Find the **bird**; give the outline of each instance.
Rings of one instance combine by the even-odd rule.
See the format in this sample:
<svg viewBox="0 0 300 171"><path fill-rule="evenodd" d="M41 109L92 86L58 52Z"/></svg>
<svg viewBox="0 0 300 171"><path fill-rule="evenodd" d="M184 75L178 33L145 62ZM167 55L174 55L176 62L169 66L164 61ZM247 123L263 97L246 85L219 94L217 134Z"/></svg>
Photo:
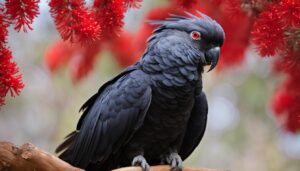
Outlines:
<svg viewBox="0 0 300 171"><path fill-rule="evenodd" d="M101 86L98 91L84 103L80 110L83 112L75 130L67 136L62 144L57 147L56 152L60 153L59 158L73 165L88 171L109 170L127 166L141 166L143 171L149 171L151 165L168 164L172 171L178 171L182 170L183 161L191 154L201 141L206 128L208 109L208 103L203 89L202 76L206 65L210 66L209 71L213 70L218 62L221 48L225 39L225 34L221 25L207 15L197 11L195 15L187 12L182 15L169 14L169 17L163 20L148 21L157 27L147 41L147 46L141 58L134 64L126 68L119 74Z"/></svg>

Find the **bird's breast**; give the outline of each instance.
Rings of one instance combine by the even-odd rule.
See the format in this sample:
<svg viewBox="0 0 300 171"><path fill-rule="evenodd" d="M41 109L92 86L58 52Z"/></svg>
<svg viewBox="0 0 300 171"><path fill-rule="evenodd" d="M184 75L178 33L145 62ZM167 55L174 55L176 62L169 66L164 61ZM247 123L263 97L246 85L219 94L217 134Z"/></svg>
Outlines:
<svg viewBox="0 0 300 171"><path fill-rule="evenodd" d="M165 141L163 140L169 139L176 138L181 131L183 131L188 121L194 102L194 92L195 88L191 87L180 88L176 87L170 88L154 87L152 90L152 99L151 104L147 113L145 120L145 124L151 125L152 127L153 134L158 134L157 139L161 138L160 141Z"/></svg>
<svg viewBox="0 0 300 171"><path fill-rule="evenodd" d="M150 158L161 155L162 151L167 151L172 144L176 143L183 134L189 119L191 111L193 107L195 96L195 91L197 88L197 82L185 81L179 80L183 78L176 79L181 84L177 84L173 82L163 82L165 77L164 75L158 76L157 74L156 79L157 79L151 86L152 92L152 96L151 103L145 117L143 124L136 133L128 144L128 146L132 146L133 149L136 146L140 146L144 149L145 155ZM171 79L176 80L170 77L169 81Z"/></svg>

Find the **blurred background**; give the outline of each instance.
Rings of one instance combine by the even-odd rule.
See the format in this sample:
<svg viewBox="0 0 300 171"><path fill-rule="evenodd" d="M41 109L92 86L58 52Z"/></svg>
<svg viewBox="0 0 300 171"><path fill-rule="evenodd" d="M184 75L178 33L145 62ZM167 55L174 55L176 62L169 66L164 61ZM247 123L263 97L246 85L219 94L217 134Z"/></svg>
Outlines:
<svg viewBox="0 0 300 171"><path fill-rule="evenodd" d="M184 165L234 170L253 171L300 171L300 135L286 132L280 129L270 109L269 101L277 85L282 79L280 75L276 77L270 75L271 70L270 66L271 58L261 58L256 55L254 47L250 46L246 51L246 59L242 64L223 70L204 73L204 90L207 94L209 109L207 130L202 141L190 158L186 161ZM103 51L99 53L93 71L77 84L73 83L66 68L61 69L53 74L47 69L44 60L45 52L48 46L59 39L59 35L56 30L46 2L42 1L40 5L40 14L33 24L34 30L27 33L18 33L10 29L9 43L15 60L20 68L25 86L20 96L15 98L6 97L6 105L0 109L0 140L13 142L20 145L27 142L32 143L41 148L52 153L67 134L74 130L80 116L79 109L84 102L97 91L102 84L121 71L121 67L116 62L109 51ZM164 1L154 0L145 0L140 9L128 9L125 18L125 31L136 32L146 12L152 8L164 4Z"/></svg>

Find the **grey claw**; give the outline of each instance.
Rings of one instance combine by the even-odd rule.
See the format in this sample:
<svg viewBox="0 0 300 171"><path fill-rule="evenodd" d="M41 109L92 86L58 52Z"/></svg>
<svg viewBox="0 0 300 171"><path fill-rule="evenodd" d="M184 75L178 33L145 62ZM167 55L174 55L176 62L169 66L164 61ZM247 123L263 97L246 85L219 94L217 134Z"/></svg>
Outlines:
<svg viewBox="0 0 300 171"><path fill-rule="evenodd" d="M171 171L182 171L182 160L180 156L179 157L178 153L170 153L170 154L166 159L167 163L171 166Z"/></svg>
<svg viewBox="0 0 300 171"><path fill-rule="evenodd" d="M146 160L142 155L139 155L135 157L134 158L132 162L132 166L138 166L142 167L142 170L145 171L150 171L150 167Z"/></svg>

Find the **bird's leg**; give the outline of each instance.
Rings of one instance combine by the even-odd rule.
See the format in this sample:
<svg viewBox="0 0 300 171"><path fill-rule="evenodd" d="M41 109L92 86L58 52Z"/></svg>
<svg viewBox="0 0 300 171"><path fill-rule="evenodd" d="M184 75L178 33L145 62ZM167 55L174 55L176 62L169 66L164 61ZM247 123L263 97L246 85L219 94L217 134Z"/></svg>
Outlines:
<svg viewBox="0 0 300 171"><path fill-rule="evenodd" d="M150 171L150 167L143 155L137 155L139 156L135 156L132 161L132 166L138 166L142 167L142 170L145 171Z"/></svg>
<svg viewBox="0 0 300 171"><path fill-rule="evenodd" d="M166 155L164 155L160 158L162 158L161 162L164 163L166 163L170 165L171 169L171 171L182 171L182 163L183 163L181 158L177 152L176 150L170 150L170 152Z"/></svg>

